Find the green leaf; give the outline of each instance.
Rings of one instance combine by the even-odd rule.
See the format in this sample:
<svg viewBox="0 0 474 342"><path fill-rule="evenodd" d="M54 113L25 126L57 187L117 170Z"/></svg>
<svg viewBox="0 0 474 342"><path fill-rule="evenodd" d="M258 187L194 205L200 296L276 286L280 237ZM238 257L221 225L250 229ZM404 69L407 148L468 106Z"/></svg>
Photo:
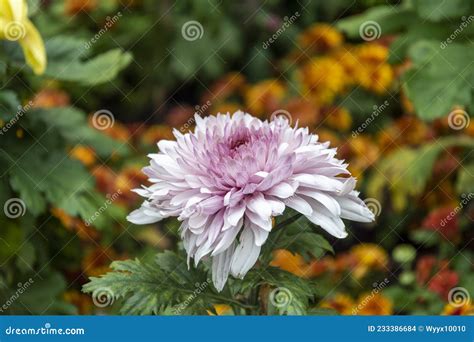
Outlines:
<svg viewBox="0 0 474 342"><path fill-rule="evenodd" d="M123 314L141 315L152 314L162 314L170 311L176 314L189 313L191 308L195 308L194 313L204 313L206 308L211 307L216 295L213 291L209 281L206 277L206 272L198 271L194 269L188 270L186 260L169 251L160 254L153 260L142 261L138 260L116 261L111 264L112 271L98 278L94 277L83 287L83 291L91 294L95 300L100 300L101 295L106 296L109 302L119 299L123 299L123 305L119 311Z"/></svg>
<svg viewBox="0 0 474 342"><path fill-rule="evenodd" d="M64 107L60 108L56 108L36 110L31 114L33 122L41 122L45 124L49 127L53 126L64 139L71 144L80 144L90 146L101 156L106 157L115 152L123 154L128 152L128 147L105 135L99 131L88 126L86 119L85 113L78 109L73 107Z"/></svg>
<svg viewBox="0 0 474 342"><path fill-rule="evenodd" d="M400 35L390 46L390 52L388 62L394 64L403 63L407 57L407 54L410 47L419 41L428 39L440 41L443 41L453 33L453 29L445 26L430 22L418 22L408 27L406 33Z"/></svg>
<svg viewBox="0 0 474 342"><path fill-rule="evenodd" d="M338 21L336 25L337 28L347 34L348 37L354 39L362 39L360 32L364 27L369 25L372 21L373 28L375 29L374 33L377 35L384 35L396 32L409 25L417 20L416 15L411 9L403 6L379 6L371 8L359 15L351 16Z"/></svg>
<svg viewBox="0 0 474 342"><path fill-rule="evenodd" d="M417 12L422 19L436 22L448 20L452 18L458 18L464 15L472 13L471 9L472 3L470 0L452 0L448 1L438 0L413 0L414 6Z"/></svg>
<svg viewBox="0 0 474 342"><path fill-rule="evenodd" d="M17 254L16 265L19 269L21 272L25 273L33 270L33 266L36 260L36 256L35 247L32 243L28 242L24 242L21 247Z"/></svg>
<svg viewBox="0 0 474 342"><path fill-rule="evenodd" d="M283 233L279 237L277 241L274 245L274 249L285 249L303 256L306 260L310 260L314 258L319 258L323 256L325 252L329 252L334 253L334 250L327 240L322 236L313 232L311 228L311 224L307 222L300 223L300 221L298 221L289 226L280 228L283 229Z"/></svg>
<svg viewBox="0 0 474 342"><path fill-rule="evenodd" d="M471 82L474 78L474 70L471 65L474 58L474 51L469 45L457 44L449 44L443 50L438 42L432 41L419 41L410 48L408 53L413 63L413 67L403 75L404 87L408 96L413 103L418 116L425 120L431 120L448 115L454 106L467 106L471 104L472 98Z"/></svg>
<svg viewBox="0 0 474 342"><path fill-rule="evenodd" d="M2 227L0 230L0 264L4 263L17 253L19 249L23 242L24 237L24 233L19 224L11 219L7 219L5 220L1 220L0 223Z"/></svg>
<svg viewBox="0 0 474 342"><path fill-rule="evenodd" d="M47 53L48 58L48 62L54 64L59 63L63 63L68 60L71 61L79 60L82 57L88 55L90 50L86 49L86 41L72 36L61 35L59 36L52 37L46 41L45 45Z"/></svg>
<svg viewBox="0 0 474 342"><path fill-rule="evenodd" d="M0 120L7 121L13 118L19 109L20 105L19 99L16 94L12 91L0 91Z"/></svg>
<svg viewBox="0 0 474 342"><path fill-rule="evenodd" d="M440 235L437 233L433 231L421 229L419 229L410 233L410 238L415 242L424 246L430 247L440 243Z"/></svg>
<svg viewBox="0 0 474 342"><path fill-rule="evenodd" d="M416 196L422 193L432 173L431 171L436 160L440 152L446 148L453 146L458 146L472 148L474 145L474 139L466 137L449 137L439 139L435 142L417 149L409 148L402 148L392 153L380 161L377 166L376 170L370 177L367 190L370 197L381 199L383 196L383 191L386 185L391 192L392 204L396 210L400 210L406 207L408 198Z"/></svg>
<svg viewBox="0 0 474 342"><path fill-rule="evenodd" d="M9 170L10 179L10 183L13 189L19 193L21 198L25 203L28 212L34 215L38 215L45 210L46 203L45 198L54 205L60 207L74 196L84 191L91 191L94 187L94 181L85 168L79 161L70 159L67 154L61 152L45 151L43 147L39 145L35 145L22 154L11 167Z"/></svg>
<svg viewBox="0 0 474 342"><path fill-rule="evenodd" d="M270 267L266 269L257 271L262 280L273 288L269 293L268 298L268 314L271 315L277 313L281 315L305 315L309 304L309 300L313 297L315 290L310 282L278 268Z"/></svg>
<svg viewBox="0 0 474 342"><path fill-rule="evenodd" d="M465 165L461 168L459 172L458 177L456 184L456 189L459 195L460 194L465 194L474 193L474 163L470 163L472 164Z"/></svg>
<svg viewBox="0 0 474 342"><path fill-rule="evenodd" d="M21 304L19 301L15 301L14 314L34 314L38 315L59 314L77 314L77 310L75 306L66 302L61 298L66 288L66 283L62 275L56 272L48 273L42 272L39 277L34 277L30 278L31 285L27 288L21 296Z"/></svg>
<svg viewBox="0 0 474 342"><path fill-rule="evenodd" d="M52 63L48 63L48 66L45 75L55 79L66 81L76 82L85 85L96 85L110 81L116 77L118 73L122 70L131 62L132 58L131 54L127 52L123 52L119 49L114 49L86 61L76 60L72 60L65 58L60 62Z"/></svg>
<svg viewBox="0 0 474 342"><path fill-rule="evenodd" d="M307 315L324 316L332 316L339 315L338 311L334 310L336 309L322 308L312 308L307 311Z"/></svg>

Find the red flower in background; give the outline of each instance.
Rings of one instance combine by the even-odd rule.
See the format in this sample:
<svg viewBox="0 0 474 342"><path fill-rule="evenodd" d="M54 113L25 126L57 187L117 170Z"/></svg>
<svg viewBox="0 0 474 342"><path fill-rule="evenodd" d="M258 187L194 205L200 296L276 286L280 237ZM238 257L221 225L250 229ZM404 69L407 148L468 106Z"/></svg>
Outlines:
<svg viewBox="0 0 474 342"><path fill-rule="evenodd" d="M435 257L431 255L427 255L420 258L417 263L416 268L416 274L417 282L422 286L427 285L428 289L440 295L443 299L447 300L449 291L459 283L459 275L454 271L449 269L449 263L445 260L439 260Z"/></svg>
<svg viewBox="0 0 474 342"><path fill-rule="evenodd" d="M450 205L435 209L429 213L429 214L422 223L422 227L429 230L433 230L438 232L442 237L450 241L456 242L459 238L459 225L457 212L457 208Z"/></svg>
<svg viewBox="0 0 474 342"><path fill-rule="evenodd" d="M458 284L459 280L458 274L454 271L447 269L443 269L436 273L430 281L427 287L432 291L438 294L445 300L449 299L448 298L449 291Z"/></svg>
<svg viewBox="0 0 474 342"><path fill-rule="evenodd" d="M427 283L430 278L434 268L436 264L437 266L438 261L434 256L428 255L420 258L417 263L416 268L416 276L417 282L421 285L423 285Z"/></svg>

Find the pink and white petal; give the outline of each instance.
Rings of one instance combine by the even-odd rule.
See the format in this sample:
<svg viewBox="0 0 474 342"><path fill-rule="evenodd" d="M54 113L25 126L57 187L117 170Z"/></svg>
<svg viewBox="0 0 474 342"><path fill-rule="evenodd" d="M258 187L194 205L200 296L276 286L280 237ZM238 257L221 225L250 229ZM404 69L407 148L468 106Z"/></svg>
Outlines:
<svg viewBox="0 0 474 342"><path fill-rule="evenodd" d="M266 217L268 217L272 215L272 208L270 204L261 193L257 193L252 196L248 201L247 199L247 208L261 216Z"/></svg>
<svg viewBox="0 0 474 342"><path fill-rule="evenodd" d="M295 193L296 188L286 182L281 182L265 192L266 194L274 196L281 198L288 198L294 195Z"/></svg>
<svg viewBox="0 0 474 342"><path fill-rule="evenodd" d="M245 215L246 219L250 220L252 223L257 225L263 229L269 231L271 230L272 226L272 221L270 216L266 218L264 218L261 216L249 210L245 212Z"/></svg>
<svg viewBox="0 0 474 342"><path fill-rule="evenodd" d="M228 228L236 225L243 216L246 208L246 204L243 200L238 206L232 207L227 207L227 208L224 215L224 226L223 230L229 229Z"/></svg>
<svg viewBox="0 0 474 342"><path fill-rule="evenodd" d="M234 241L241 229L243 220L241 220L236 226L232 227L224 232L221 233L219 241L214 248L212 255L216 255L227 249Z"/></svg>
<svg viewBox="0 0 474 342"><path fill-rule="evenodd" d="M163 216L159 215L150 215L150 210L143 204L140 208L133 211L127 216L127 220L132 223L137 224L148 224L155 223L163 219Z"/></svg>
<svg viewBox="0 0 474 342"><path fill-rule="evenodd" d="M356 197L350 198L352 197L338 197L337 200L342 208L341 217L347 219L359 222L372 222L375 220L375 216L373 212L369 209L363 201Z"/></svg>
<svg viewBox="0 0 474 342"><path fill-rule="evenodd" d="M224 251L219 254L212 257L212 277L213 283L218 292L222 291L227 281L235 248L235 243L228 248Z"/></svg>
<svg viewBox="0 0 474 342"><path fill-rule="evenodd" d="M309 203L311 198L311 200L315 200L327 208L333 215L337 216L341 216L341 208L334 196L331 196L324 192L308 188L299 188L297 193L302 195Z"/></svg>
<svg viewBox="0 0 474 342"><path fill-rule="evenodd" d="M272 216L277 216L283 214L283 213L285 209L285 205L282 200L277 199L279 198L272 197L274 198L270 197L271 198L266 197L267 202L269 203L272 209Z"/></svg>
<svg viewBox="0 0 474 342"><path fill-rule="evenodd" d="M285 200L285 205L303 214L304 215L311 215L313 211L313 210L310 204L303 198L297 195L295 195Z"/></svg>
<svg viewBox="0 0 474 342"><path fill-rule="evenodd" d="M348 235L345 229L343 221L338 217L333 215L323 206L318 203L312 203L313 212L312 215L306 216L311 222L319 226L330 234L338 238L344 238Z"/></svg>
<svg viewBox="0 0 474 342"><path fill-rule="evenodd" d="M252 231L249 227L245 227L240 236L239 243L236 248L232 259L231 268L231 274L236 277L242 279L245 275L253 266L256 262L258 258L260 253L261 247L255 244L254 235Z"/></svg>
<svg viewBox="0 0 474 342"><path fill-rule="evenodd" d="M329 191L338 193L342 191L343 187L343 183L340 181L331 177L328 177L320 175L303 174L299 174L292 177L295 180L299 182L301 186L304 186L324 191Z"/></svg>

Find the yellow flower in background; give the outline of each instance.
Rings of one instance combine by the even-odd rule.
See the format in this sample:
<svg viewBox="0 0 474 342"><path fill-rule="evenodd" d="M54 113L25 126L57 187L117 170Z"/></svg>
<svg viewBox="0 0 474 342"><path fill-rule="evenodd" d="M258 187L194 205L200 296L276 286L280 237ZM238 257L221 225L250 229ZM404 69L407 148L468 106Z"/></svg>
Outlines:
<svg viewBox="0 0 474 342"><path fill-rule="evenodd" d="M375 244L368 243L365 243L354 246L350 251L351 255L355 258L356 262L353 273L355 278L359 279L365 276L368 271L374 269L381 270L385 270L387 266L388 260L388 256L385 250L379 246Z"/></svg>
<svg viewBox="0 0 474 342"><path fill-rule="evenodd" d="M315 24L303 32L298 38L298 43L302 48L307 49L318 51L322 51L334 48L341 45L343 42L343 37L341 33L331 26L327 24Z"/></svg>
<svg viewBox="0 0 474 342"><path fill-rule="evenodd" d="M311 275L311 265L305 262L304 258L298 254L294 254L287 250L280 249L273 252L273 258L270 264L272 266L277 267L300 277L307 278Z"/></svg>
<svg viewBox="0 0 474 342"><path fill-rule="evenodd" d="M391 300L380 293L370 293L362 295L359 299L357 305L355 308L354 313L358 315L389 315L393 314L393 304Z"/></svg>
<svg viewBox="0 0 474 342"><path fill-rule="evenodd" d="M339 313L343 315L350 315L353 311L354 306L355 304L353 300L350 296L341 293L337 293L335 296L330 299L325 300L321 301L320 306L321 308L332 309L336 310Z"/></svg>
<svg viewBox="0 0 474 342"><path fill-rule="evenodd" d="M331 103L337 95L344 91L347 84L347 78L345 74L344 69L334 58L322 57L320 58L315 58L302 67L299 73L299 77L303 88L303 94L308 96L318 105L326 105Z"/></svg>
<svg viewBox="0 0 474 342"><path fill-rule="evenodd" d="M361 44L355 49L355 53L358 58L362 64L380 65L386 61L388 57L389 53L388 48L382 45L378 44Z"/></svg>
<svg viewBox="0 0 474 342"><path fill-rule="evenodd" d="M280 102L285 95L286 91L285 85L281 82L275 79L268 79L260 82L255 85L249 87L245 93L245 101L246 105L250 112L257 115L261 115L266 112L270 113L278 108Z"/></svg>
<svg viewBox="0 0 474 342"><path fill-rule="evenodd" d="M461 305L452 305L457 303L450 304L452 303L450 303L446 304L443 310L442 315L474 315L474 306L469 298L462 303L459 304Z"/></svg>
<svg viewBox="0 0 474 342"><path fill-rule="evenodd" d="M78 145L71 149L70 154L71 158L78 160L83 164L86 166L92 166L96 161L96 155L93 149L87 146Z"/></svg>
<svg viewBox="0 0 474 342"><path fill-rule="evenodd" d="M351 128L352 124L352 118L349 111L345 108L341 107L337 107L332 109L328 114L324 121L326 125L338 131L343 131L343 132L347 131Z"/></svg>
<svg viewBox="0 0 474 342"><path fill-rule="evenodd" d="M394 72L392 67L386 63L389 52L387 47L378 44L359 45L354 51L354 53L359 62L360 68L359 72L355 76L357 84L358 83L365 88L376 93L381 94L386 93L394 78Z"/></svg>
<svg viewBox="0 0 474 342"><path fill-rule="evenodd" d="M229 305L223 304L215 304L213 306L216 313L217 314L215 314L209 310L207 310L208 315L215 316L215 315L219 316L224 315L232 315L233 313L232 309Z"/></svg>
<svg viewBox="0 0 474 342"><path fill-rule="evenodd" d="M46 65L46 50L41 36L33 24L28 18L28 10L26 0L0 0L0 39L12 41L17 41L22 47L26 62L33 70L37 74L41 74L45 71Z"/></svg>

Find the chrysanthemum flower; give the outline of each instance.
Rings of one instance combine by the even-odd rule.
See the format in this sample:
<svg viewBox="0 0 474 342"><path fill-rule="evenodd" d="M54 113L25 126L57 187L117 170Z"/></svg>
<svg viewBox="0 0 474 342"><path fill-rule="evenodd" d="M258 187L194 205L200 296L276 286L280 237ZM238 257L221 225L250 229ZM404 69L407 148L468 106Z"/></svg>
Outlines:
<svg viewBox="0 0 474 342"><path fill-rule="evenodd" d="M342 218L363 222L373 221L374 216L354 190L356 180L351 177L344 162L335 158L336 150L328 148L329 143L320 143L317 136L309 133L307 128L292 128L286 119L278 118L270 122L260 120L248 114L237 112L232 115L220 115L203 118L195 114L196 127L194 131L184 134L174 130L176 141L163 140L158 143L159 153L149 155L151 162L143 171L154 185L134 190L146 199L141 207L127 216L130 222L138 224L150 224L171 216L177 216L182 223L180 229L189 260L193 257L195 265L205 256L212 256L212 276L216 289L222 290L230 274L242 279L256 262L259 256L261 247L265 242L272 228L272 217L283 214L286 207L292 208L305 216L312 222L338 238L343 238L347 236Z"/></svg>

